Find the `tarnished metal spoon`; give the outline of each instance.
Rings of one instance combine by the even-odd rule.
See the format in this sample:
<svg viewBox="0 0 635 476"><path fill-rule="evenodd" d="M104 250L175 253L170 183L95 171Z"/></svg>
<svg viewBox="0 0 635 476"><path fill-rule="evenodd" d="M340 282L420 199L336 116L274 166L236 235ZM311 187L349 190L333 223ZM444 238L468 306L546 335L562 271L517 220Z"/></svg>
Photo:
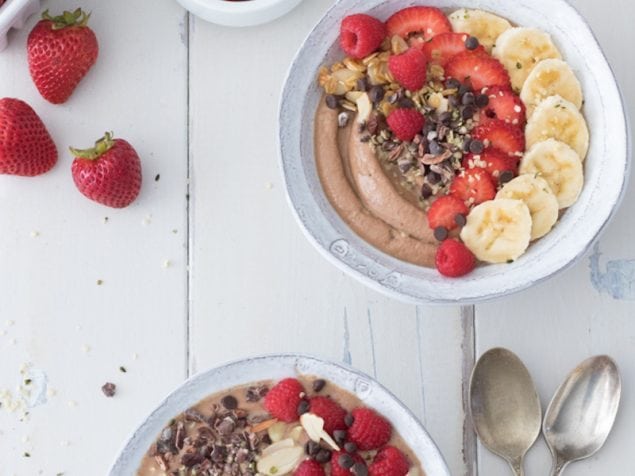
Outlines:
<svg viewBox="0 0 635 476"><path fill-rule="evenodd" d="M511 466L516 476L524 476L523 466L524 456L534 443L540 433L542 417L540 401L528 370L517 356L506 349L497 348L488 351L479 359L472 373L470 385L470 402L472 422L476 432L482 442L489 450L505 459Z"/></svg>
<svg viewBox="0 0 635 476"><path fill-rule="evenodd" d="M574 369L557 391L547 409L543 426L543 432L554 459L552 476L559 476L569 463L591 456L602 447L612 428L618 410L621 393L621 379L615 362L609 356L597 356L586 360Z"/></svg>

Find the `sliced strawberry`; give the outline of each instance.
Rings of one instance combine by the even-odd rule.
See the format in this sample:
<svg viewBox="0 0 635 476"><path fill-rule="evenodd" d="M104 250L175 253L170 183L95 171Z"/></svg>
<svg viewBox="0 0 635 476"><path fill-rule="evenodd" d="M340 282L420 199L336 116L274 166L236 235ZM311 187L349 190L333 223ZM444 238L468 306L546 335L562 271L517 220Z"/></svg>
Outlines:
<svg viewBox="0 0 635 476"><path fill-rule="evenodd" d="M510 80L509 75L502 64L497 60L482 51L477 50L475 51L467 51L454 56L447 64L445 70L446 77L454 78L462 83L470 83L475 91L480 91L483 87L496 86L510 87Z"/></svg>
<svg viewBox="0 0 635 476"><path fill-rule="evenodd" d="M488 172L495 178L499 178L501 173L506 171L511 172L515 177L518 173L518 158L510 156L496 148L490 147L480 154L467 154L463 160L463 167L467 170L476 168L480 168L484 169Z"/></svg>
<svg viewBox="0 0 635 476"><path fill-rule="evenodd" d="M458 228L457 215L468 216L469 210L464 201L451 195L447 195L439 198L434 201L428 211L428 222L429 226L432 230L442 227L448 230L452 230Z"/></svg>
<svg viewBox="0 0 635 476"><path fill-rule="evenodd" d="M478 169L469 169L456 176L450 187L450 193L457 198L464 201L469 206L479 204L494 199L496 192L496 185L491 175L486 170L477 168Z"/></svg>
<svg viewBox="0 0 635 476"><path fill-rule="evenodd" d="M386 28L384 23L373 17L365 14L356 14L345 17L341 24L340 37L340 45L346 54L354 58L359 59L366 57L375 51L381 44L386 36Z"/></svg>
<svg viewBox="0 0 635 476"><path fill-rule="evenodd" d="M428 60L433 63L445 66L450 59L460 53L470 51L466 46L466 40L470 37L466 34L462 33L446 32L438 35L428 42L423 43L422 50ZM471 51L481 52L485 52L484 48L479 45L477 49Z"/></svg>
<svg viewBox="0 0 635 476"><path fill-rule="evenodd" d="M428 40L439 34L452 31L452 26L444 13L440 9L432 7L416 6L400 10L391 16L386 23L389 37L397 35L405 39L418 36Z"/></svg>
<svg viewBox="0 0 635 476"><path fill-rule="evenodd" d="M525 150L525 136L523 130L520 128L504 122L500 120L494 119L485 124L480 125L472 131L472 138L483 142L486 147L494 147L510 155L517 157L521 156Z"/></svg>
<svg viewBox="0 0 635 476"><path fill-rule="evenodd" d="M411 48L403 54L398 55L394 55L390 57L388 64L389 69L395 80L402 86L411 91L417 91L422 88L426 81L427 67L426 58L424 54L416 48Z"/></svg>
<svg viewBox="0 0 635 476"><path fill-rule="evenodd" d="M516 126L524 127L526 123L526 110L524 105L518 95L513 92L511 88L495 86L488 88L483 93L488 96L489 102L487 106L482 109L480 116L480 123L486 123L494 119L498 119Z"/></svg>

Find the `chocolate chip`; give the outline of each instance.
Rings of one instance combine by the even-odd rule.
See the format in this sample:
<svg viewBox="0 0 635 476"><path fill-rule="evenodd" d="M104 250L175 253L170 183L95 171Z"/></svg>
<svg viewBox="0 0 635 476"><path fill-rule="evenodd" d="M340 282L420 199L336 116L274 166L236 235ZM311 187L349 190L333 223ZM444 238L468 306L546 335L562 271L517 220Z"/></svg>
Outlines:
<svg viewBox="0 0 635 476"><path fill-rule="evenodd" d="M297 411L298 415L302 415L308 412L310 408L310 404L307 400L303 400L298 404Z"/></svg>
<svg viewBox="0 0 635 476"><path fill-rule="evenodd" d="M427 176L428 182L433 185L434 185L441 181L442 178L441 175L435 172L430 172Z"/></svg>
<svg viewBox="0 0 635 476"><path fill-rule="evenodd" d="M450 107L454 107L453 108L458 106L460 101L459 102L459 97L456 95L451 95L446 99L448 99L448 103Z"/></svg>
<svg viewBox="0 0 635 476"><path fill-rule="evenodd" d="M476 95L475 103L479 108L483 108L486 107L489 103L489 98L487 94L481 94L477 96Z"/></svg>
<svg viewBox="0 0 635 476"><path fill-rule="evenodd" d="M351 427L353 425L354 421L354 416L351 414L347 414L345 417L344 421L347 427Z"/></svg>
<svg viewBox="0 0 635 476"><path fill-rule="evenodd" d="M347 432L344 430L335 430L333 433L333 437L337 444L344 443L345 439L346 441Z"/></svg>
<svg viewBox="0 0 635 476"><path fill-rule="evenodd" d="M228 410L233 410L237 408L238 406L238 402L236 398L235 397L231 395L227 395L221 399L221 405Z"/></svg>
<svg viewBox="0 0 635 476"><path fill-rule="evenodd" d="M367 91L368 87L368 81L367 77L363 77L363 78L358 79L356 83L356 86L358 90L363 92Z"/></svg>
<svg viewBox="0 0 635 476"><path fill-rule="evenodd" d="M461 84L459 81L454 78L449 78L445 83L445 87L448 89L456 89L460 88Z"/></svg>
<svg viewBox="0 0 635 476"><path fill-rule="evenodd" d="M458 93L461 97L462 96L466 93L471 91L471 87L466 84L461 84L459 88Z"/></svg>
<svg viewBox="0 0 635 476"><path fill-rule="evenodd" d="M344 469L350 469L354 466L355 462L351 456L347 454L341 454L338 459L338 464Z"/></svg>
<svg viewBox="0 0 635 476"><path fill-rule="evenodd" d="M476 108L472 105L468 105L463 108L462 113L462 118L465 120L472 119L476 112Z"/></svg>
<svg viewBox="0 0 635 476"><path fill-rule="evenodd" d="M484 145L482 141L478 140L472 140L470 144L470 149L468 150L474 154L478 154L482 153L484 149Z"/></svg>
<svg viewBox="0 0 635 476"><path fill-rule="evenodd" d="M339 106L340 101L339 100L335 95L327 95L325 99L326 105L331 109L337 109Z"/></svg>
<svg viewBox="0 0 635 476"><path fill-rule="evenodd" d="M331 453L329 450L325 449L321 449L315 456L315 461L321 464L325 464L331 460Z"/></svg>
<svg viewBox="0 0 635 476"><path fill-rule="evenodd" d="M507 170L500 172L499 178L499 182L502 186L503 185L509 182L514 178L514 173L511 171Z"/></svg>
<svg viewBox="0 0 635 476"><path fill-rule="evenodd" d="M434 155L438 155L442 153L444 149L442 148L436 140L434 140L429 143L429 149L430 153Z"/></svg>
<svg viewBox="0 0 635 476"><path fill-rule="evenodd" d="M471 92L466 92L462 97L462 104L465 105L470 105L475 103L475 95Z"/></svg>
<svg viewBox="0 0 635 476"><path fill-rule="evenodd" d="M471 36L466 39L465 43L465 47L469 50L475 50L477 49L479 45L479 40L475 37Z"/></svg>
<svg viewBox="0 0 635 476"><path fill-rule="evenodd" d="M115 395L116 391L116 385L112 383L108 382L103 385L101 389L105 396L109 398L113 397Z"/></svg>
<svg viewBox="0 0 635 476"><path fill-rule="evenodd" d="M318 393L322 391L326 385L326 381L323 379L317 379L313 381L312 386L314 392Z"/></svg>
<svg viewBox="0 0 635 476"><path fill-rule="evenodd" d="M431 197L433 193L432 188L427 184L423 184L421 190L421 195L423 199L427 199Z"/></svg>
<svg viewBox="0 0 635 476"><path fill-rule="evenodd" d="M415 104L412 99L411 99L407 97L403 97L399 102L399 106L402 108L408 108L406 109L414 108L415 106Z"/></svg>
<svg viewBox="0 0 635 476"><path fill-rule="evenodd" d="M320 452L321 448L319 444L319 443L309 440L305 445L305 453L310 456L315 456Z"/></svg>
<svg viewBox="0 0 635 476"><path fill-rule="evenodd" d="M434 236L437 241L445 241L448 237L448 230L444 227L440 226L434 229Z"/></svg>
<svg viewBox="0 0 635 476"><path fill-rule="evenodd" d="M373 86L370 90L368 94L369 94L369 98L372 102L376 104L383 100L385 93L384 88L381 86Z"/></svg>
<svg viewBox="0 0 635 476"><path fill-rule="evenodd" d="M460 227L462 227L466 225L466 216L462 214L457 214L454 220L456 224Z"/></svg>
<svg viewBox="0 0 635 476"><path fill-rule="evenodd" d="M357 445L353 442L346 442L344 446L345 451L349 453L355 453L357 450Z"/></svg>
<svg viewBox="0 0 635 476"><path fill-rule="evenodd" d="M452 115L451 112L447 111L446 111L439 116L439 121L444 124L446 124L446 125L450 123L452 119Z"/></svg>
<svg viewBox="0 0 635 476"><path fill-rule="evenodd" d="M356 462L351 469L352 474L356 476L366 476L369 474L367 468L365 464L361 462Z"/></svg>
<svg viewBox="0 0 635 476"><path fill-rule="evenodd" d="M464 152L468 152L470 151L471 139L467 138L464 141L463 146L463 150Z"/></svg>

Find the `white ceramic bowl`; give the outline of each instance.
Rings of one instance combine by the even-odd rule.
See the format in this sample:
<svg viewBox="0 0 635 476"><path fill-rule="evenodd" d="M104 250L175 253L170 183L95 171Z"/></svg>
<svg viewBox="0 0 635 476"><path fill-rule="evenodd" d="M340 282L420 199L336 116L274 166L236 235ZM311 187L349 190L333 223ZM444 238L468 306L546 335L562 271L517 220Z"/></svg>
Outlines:
<svg viewBox="0 0 635 476"><path fill-rule="evenodd" d="M618 85L603 53L585 20L565 0L417 0L340 0L325 15L302 45L290 69L283 92L279 120L280 153L288 197L297 219L308 238L329 261L371 287L405 301L419 303L474 303L521 291L571 265L583 256L614 214L627 184L630 160L630 133ZM319 181L314 158L313 124L315 111L321 96L316 80L319 67L344 56L337 45L339 23L348 13L367 12L384 20L398 9L415 4L425 4L451 10L464 6L492 11L520 25L538 27L550 32L564 56L579 76L585 95L584 113L591 131L591 145L585 165L585 186L579 201L567 211L551 233L530 247L527 253L512 264L482 266L470 275L460 279L445 279L437 271L402 262L375 249L352 232L328 202Z"/></svg>
<svg viewBox="0 0 635 476"><path fill-rule="evenodd" d="M215 0L177 0L181 5L197 16L207 21L222 25L236 27L252 26L266 23L283 16L299 4L303 0L259 0L237 1Z"/></svg>
<svg viewBox="0 0 635 476"><path fill-rule="evenodd" d="M0 7L0 51L4 50L8 44L8 33L10 29L15 28L19 29L23 27L29 17L40 10L40 0L8 0L5 4Z"/></svg>
<svg viewBox="0 0 635 476"><path fill-rule="evenodd" d="M130 476L135 474L145 453L170 419L181 413L209 395L236 386L260 380L279 379L299 374L320 376L355 394L367 405L375 409L387 417L419 458L424 469L429 476L450 476L449 471L439 451L422 426L409 410L392 394L372 378L351 368L312 357L298 354L287 354L257 357L234 362L198 375L190 379L163 401L159 406L132 435L109 472L109 476Z"/></svg>

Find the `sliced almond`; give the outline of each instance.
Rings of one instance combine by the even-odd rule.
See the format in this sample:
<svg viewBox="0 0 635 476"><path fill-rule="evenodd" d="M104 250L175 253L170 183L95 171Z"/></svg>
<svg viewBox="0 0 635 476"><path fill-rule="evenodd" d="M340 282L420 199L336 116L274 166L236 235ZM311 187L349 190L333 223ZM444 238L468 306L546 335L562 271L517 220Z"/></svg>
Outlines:
<svg viewBox="0 0 635 476"><path fill-rule="evenodd" d="M266 456L274 453L280 450L294 447L296 445L295 441L291 438L286 438L266 447L262 452L262 456Z"/></svg>
<svg viewBox="0 0 635 476"><path fill-rule="evenodd" d="M276 424L279 421L276 419L268 419L270 420L265 420L256 424L251 427L251 432L256 433L269 429L272 425Z"/></svg>
<svg viewBox="0 0 635 476"><path fill-rule="evenodd" d="M293 439L296 443L300 441L301 437L304 432L304 429L300 426L296 426L290 430L289 433L289 437Z"/></svg>
<svg viewBox="0 0 635 476"><path fill-rule="evenodd" d="M292 447L279 450L260 459L257 464L257 469L260 474L271 476L282 476L291 473L298 465L304 457L304 449L300 446L294 446Z"/></svg>
<svg viewBox="0 0 635 476"><path fill-rule="evenodd" d="M391 49L393 54L397 55L401 54L405 52L409 49L409 45L402 37L398 35L394 35L391 39Z"/></svg>
<svg viewBox="0 0 635 476"><path fill-rule="evenodd" d="M357 120L361 123L365 123L369 118L372 111L372 104L369 97L368 93L363 93L356 101L357 109L358 113Z"/></svg>
<svg viewBox="0 0 635 476"><path fill-rule="evenodd" d="M311 440L318 443L323 440L333 449L340 452L340 447L335 442L328 433L324 431L324 420L316 415L309 413L305 413L300 417L300 421L304 429Z"/></svg>

